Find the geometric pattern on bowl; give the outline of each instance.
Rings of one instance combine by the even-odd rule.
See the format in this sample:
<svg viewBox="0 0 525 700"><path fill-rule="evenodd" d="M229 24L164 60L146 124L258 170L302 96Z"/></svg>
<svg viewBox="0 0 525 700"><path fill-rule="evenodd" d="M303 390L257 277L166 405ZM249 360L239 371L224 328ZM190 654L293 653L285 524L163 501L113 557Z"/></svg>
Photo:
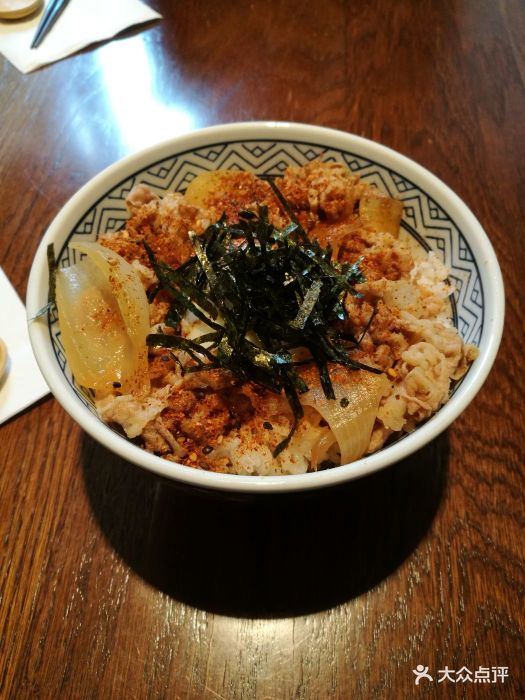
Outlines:
<svg viewBox="0 0 525 700"><path fill-rule="evenodd" d="M404 205L402 227L426 248L434 251L450 271L449 279L454 284L453 307L454 322L465 342L479 344L483 328L483 292L480 274L470 248L464 236L450 216L424 191L398 173L378 163L351 152L317 144L277 139L250 140L220 142L197 149L175 153L136 172L119 183L96 202L80 219L71 231L59 255L59 263L64 267L75 262L75 253L66 246L73 240L96 240L99 234L117 230L125 224L128 217L124 199L136 183L144 183L161 196L169 192L184 190L195 177L202 172L223 168L249 170L259 175L280 175L289 165L302 165L317 158L344 164L366 182L375 184L383 191L400 199ZM57 321L56 312L49 314L51 340L60 367L82 401L93 410L91 398L75 384L68 370Z"/></svg>

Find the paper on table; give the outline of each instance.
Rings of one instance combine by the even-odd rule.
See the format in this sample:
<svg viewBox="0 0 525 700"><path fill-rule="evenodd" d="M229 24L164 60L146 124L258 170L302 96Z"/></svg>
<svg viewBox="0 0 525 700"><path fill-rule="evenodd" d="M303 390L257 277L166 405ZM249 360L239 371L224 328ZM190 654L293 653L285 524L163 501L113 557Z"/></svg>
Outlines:
<svg viewBox="0 0 525 700"><path fill-rule="evenodd" d="M39 47L35 49L29 48L44 10L23 21L0 21L0 52L23 73L27 73L39 67L65 57L93 43L111 38L124 29L131 26L155 19L162 18L160 14L138 0L71 0Z"/></svg>
<svg viewBox="0 0 525 700"><path fill-rule="evenodd" d="M2 269L0 267L0 335L6 344L8 352L8 361L6 373L0 380L0 425L47 394L49 389L41 374L33 354L29 338L25 308L23 304Z"/></svg>

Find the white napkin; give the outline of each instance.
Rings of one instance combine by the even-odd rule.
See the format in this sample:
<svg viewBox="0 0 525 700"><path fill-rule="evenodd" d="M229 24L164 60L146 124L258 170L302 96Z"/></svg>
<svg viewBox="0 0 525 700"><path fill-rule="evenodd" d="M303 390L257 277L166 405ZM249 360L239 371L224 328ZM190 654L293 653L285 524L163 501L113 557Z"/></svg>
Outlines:
<svg viewBox="0 0 525 700"><path fill-rule="evenodd" d="M8 361L6 373L0 380L0 425L47 394L49 389L42 376L35 360L30 343L25 309L23 304L5 274L0 267L0 335L6 344L8 353Z"/></svg>
<svg viewBox="0 0 525 700"><path fill-rule="evenodd" d="M26 20L0 20L0 52L23 73L27 73L41 66L61 59L93 43L108 39L128 27L148 21L160 18L160 14L138 0L71 0L39 47L35 49L29 48L44 10Z"/></svg>

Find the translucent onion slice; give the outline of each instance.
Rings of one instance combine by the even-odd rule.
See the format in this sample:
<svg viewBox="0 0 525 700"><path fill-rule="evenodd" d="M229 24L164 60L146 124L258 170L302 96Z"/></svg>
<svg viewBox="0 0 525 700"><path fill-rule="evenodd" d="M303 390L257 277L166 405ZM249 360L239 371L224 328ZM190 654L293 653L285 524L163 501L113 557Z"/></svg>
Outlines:
<svg viewBox="0 0 525 700"><path fill-rule="evenodd" d="M228 184L228 180L235 176L235 172L224 169L218 169L218 170L201 173L194 178L188 186L185 193L185 198L188 203L195 206L206 206L208 201L215 196L221 195L224 191Z"/></svg>
<svg viewBox="0 0 525 700"><path fill-rule="evenodd" d="M220 216L224 210L227 215L236 217L238 212L245 208L253 209L253 202L268 203L275 201L270 186L251 172L229 169L219 169L213 171L203 172L196 176L187 187L184 198L187 204L199 207L210 208ZM228 206L224 195L225 191L232 193L232 202Z"/></svg>
<svg viewBox="0 0 525 700"><path fill-rule="evenodd" d="M73 374L78 383L103 395L111 391L115 382L120 383L122 393L141 395L149 390L146 336L149 331L149 312L147 299L141 283L134 269L119 255L96 243L77 243L70 246L87 256L73 266L57 270L56 287L56 298L61 330L61 339Z"/></svg>
<svg viewBox="0 0 525 700"><path fill-rule="evenodd" d="M359 207L359 212L362 222L370 226L375 232L387 232L397 237L398 236L403 210L403 205L401 201L389 197L378 191L373 188L369 188L363 195L360 200Z"/></svg>
<svg viewBox="0 0 525 700"><path fill-rule="evenodd" d="M328 453L336 441L334 434L329 428L324 428L318 439L313 446L311 451L310 464L312 471L316 471L320 463L327 458Z"/></svg>
<svg viewBox="0 0 525 700"><path fill-rule="evenodd" d="M372 373L366 370L349 371L342 382L342 373L338 372L337 381L332 380L336 399L326 399L321 386L316 386L300 396L302 404L315 408L326 421L338 444L341 455L341 464L347 464L360 458L365 452L369 444L381 397L388 390L389 382L385 375ZM328 439L322 447L328 447ZM317 461L321 455L316 455Z"/></svg>

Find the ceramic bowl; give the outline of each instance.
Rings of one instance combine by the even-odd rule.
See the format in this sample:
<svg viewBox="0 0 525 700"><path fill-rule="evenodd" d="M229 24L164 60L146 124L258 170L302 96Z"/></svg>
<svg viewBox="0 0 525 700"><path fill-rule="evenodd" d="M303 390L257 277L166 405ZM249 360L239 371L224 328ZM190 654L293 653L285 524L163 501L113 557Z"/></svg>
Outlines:
<svg viewBox="0 0 525 700"><path fill-rule="evenodd" d="M55 310L37 321L29 321L31 342L40 368L54 396L79 425L96 440L126 460L165 477L201 488L260 493L304 490L334 485L366 475L395 463L421 448L443 431L465 410L484 382L494 361L501 338L504 314L504 294L501 274L492 245L477 219L456 194L433 174L411 160L379 144L354 135L316 126L273 122L249 122L210 127L152 146L109 167L86 184L63 208L50 225L37 251L30 275L27 298L28 319L46 304L48 290L47 245L53 243L60 264L67 265L69 261L69 242L80 240L96 240L98 234L119 229L127 219L125 198L135 183L144 182L159 194L184 189L198 173L219 168L249 169L259 174L280 174L287 166L304 164L316 158L343 163L353 172L404 202L402 227L424 247L435 251L448 268L456 290L452 303L454 322L464 340L479 346L479 355L465 376L454 388L450 400L431 418L411 433L375 453L350 464L314 473L285 476L243 476L214 473L173 463L142 450L100 421L88 397L74 384L61 343L59 325Z"/></svg>

